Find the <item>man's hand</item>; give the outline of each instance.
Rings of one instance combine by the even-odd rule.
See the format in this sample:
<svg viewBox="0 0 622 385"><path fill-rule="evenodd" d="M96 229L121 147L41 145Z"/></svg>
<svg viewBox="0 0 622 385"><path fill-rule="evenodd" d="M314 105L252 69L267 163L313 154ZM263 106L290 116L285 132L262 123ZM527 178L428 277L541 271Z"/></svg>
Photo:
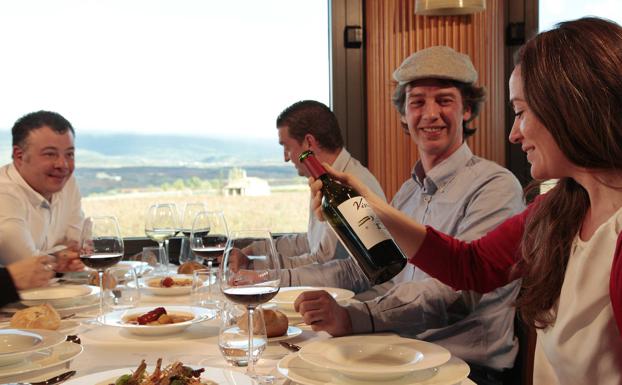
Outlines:
<svg viewBox="0 0 622 385"><path fill-rule="evenodd" d="M352 326L350 317L348 312L344 307L340 306L330 294L322 290L317 291L307 291L300 294L294 304L295 310L301 314L306 324L311 325L313 331L325 331L335 337L352 334Z"/></svg>
<svg viewBox="0 0 622 385"><path fill-rule="evenodd" d="M79 245L77 241L69 241L66 249L57 252L53 254L56 258L56 266L55 270L59 272L74 271L80 271L84 269L84 264L79 260L80 250Z"/></svg>
<svg viewBox="0 0 622 385"><path fill-rule="evenodd" d="M22 290L39 287L47 285L49 281L54 275L54 270L56 267L53 257L46 255L27 258L7 265L7 269L17 289Z"/></svg>

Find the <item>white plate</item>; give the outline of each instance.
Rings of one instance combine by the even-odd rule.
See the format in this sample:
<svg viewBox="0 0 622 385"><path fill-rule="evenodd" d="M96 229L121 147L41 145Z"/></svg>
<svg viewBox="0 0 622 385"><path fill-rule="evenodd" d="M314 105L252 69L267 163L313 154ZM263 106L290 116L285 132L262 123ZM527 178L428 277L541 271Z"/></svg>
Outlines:
<svg viewBox="0 0 622 385"><path fill-rule="evenodd" d="M222 385L256 385L257 383L245 374L233 370L213 367L204 367L205 371L201 377L202 380L210 380ZM137 367L130 367L128 368L110 370L72 379L64 383L64 385L104 385L113 384L117 378L124 374L131 374ZM150 374L154 367L148 367Z"/></svg>
<svg viewBox="0 0 622 385"><path fill-rule="evenodd" d="M298 355L294 353L286 356L278 362L277 369L282 375L295 382L305 385L364 385L375 384L379 382L361 381L343 376L333 370L318 368L302 360ZM469 367L465 362L456 357L452 357L449 361L437 368L433 368L414 372L395 380L384 380L380 383L384 385L452 385L457 384L466 379L469 373Z"/></svg>
<svg viewBox="0 0 622 385"><path fill-rule="evenodd" d="M328 292L335 300L340 301L346 300L354 297L355 293L349 290L339 288L325 287L319 287L299 286L297 287L282 287L274 298L270 302L277 304L279 308L285 311L294 312L294 303L297 297L302 293L306 291L324 290Z"/></svg>
<svg viewBox="0 0 622 385"><path fill-rule="evenodd" d="M4 329L0 331L0 368L9 365L21 362L27 357L38 351L51 348L65 341L66 336L60 333L53 331L33 329L32 330L12 329Z"/></svg>
<svg viewBox="0 0 622 385"><path fill-rule="evenodd" d="M449 351L438 345L423 341L386 334L348 336L311 342L305 345L298 353L301 359L315 366L330 369L355 379L371 381L384 381L398 378L415 371L432 368L442 365L450 359L451 355Z"/></svg>
<svg viewBox="0 0 622 385"><path fill-rule="evenodd" d="M144 307L125 310L114 311L106 314L99 320L103 325L116 327L124 329L133 334L150 336L172 334L181 332L191 325L211 319L215 317L215 311L204 308L188 306L165 306L167 313L185 313L194 315L194 319L187 321L173 324L155 325L143 325L127 324L124 320L128 317L135 315L142 315L154 309L154 307Z"/></svg>
<svg viewBox="0 0 622 385"><path fill-rule="evenodd" d="M159 287L152 287L148 285L148 282L153 281L159 281L166 277L170 277L174 279L188 279L192 280L192 275L186 275L172 274L168 275L145 277L140 279L139 284L143 291L149 294L153 295L164 296L185 295L190 294L191 289L191 285L185 286ZM131 283L128 285L132 286Z"/></svg>
<svg viewBox="0 0 622 385"><path fill-rule="evenodd" d="M302 330L299 328L295 326L288 326L287 332L284 335L275 337L268 338L268 342L275 342L290 339L298 336L302 334Z"/></svg>
<svg viewBox="0 0 622 385"><path fill-rule="evenodd" d="M84 351L81 345L70 342L64 342L51 349L47 349L33 354L25 360L13 365L0 367L0 382L4 383L8 380L6 377L29 373L58 366L70 361Z"/></svg>
<svg viewBox="0 0 622 385"><path fill-rule="evenodd" d="M21 302L27 306L36 306L44 303L48 303L56 308L62 308L84 303L86 301L90 300L95 293L96 288L99 293L99 289L93 286L81 285L59 285L55 286L50 286L46 287L20 291Z"/></svg>

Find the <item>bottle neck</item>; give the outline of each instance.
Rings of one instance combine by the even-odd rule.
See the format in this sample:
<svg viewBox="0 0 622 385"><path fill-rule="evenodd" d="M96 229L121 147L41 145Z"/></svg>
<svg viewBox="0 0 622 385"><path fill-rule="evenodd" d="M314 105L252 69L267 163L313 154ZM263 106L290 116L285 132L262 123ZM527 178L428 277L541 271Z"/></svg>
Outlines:
<svg viewBox="0 0 622 385"><path fill-rule="evenodd" d="M324 179L323 176L327 175L326 169L322 165L315 156L309 155L302 160L303 165L308 169L309 175L316 179Z"/></svg>

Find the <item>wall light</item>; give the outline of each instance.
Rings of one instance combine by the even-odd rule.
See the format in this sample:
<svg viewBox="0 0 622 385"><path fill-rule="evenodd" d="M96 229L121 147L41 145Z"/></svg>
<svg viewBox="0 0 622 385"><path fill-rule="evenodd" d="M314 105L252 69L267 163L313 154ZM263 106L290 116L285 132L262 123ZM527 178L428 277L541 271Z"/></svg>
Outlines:
<svg viewBox="0 0 622 385"><path fill-rule="evenodd" d="M415 0L415 14L420 15L435 15L439 16L446 15L461 15L470 14L483 11L486 9L486 0Z"/></svg>

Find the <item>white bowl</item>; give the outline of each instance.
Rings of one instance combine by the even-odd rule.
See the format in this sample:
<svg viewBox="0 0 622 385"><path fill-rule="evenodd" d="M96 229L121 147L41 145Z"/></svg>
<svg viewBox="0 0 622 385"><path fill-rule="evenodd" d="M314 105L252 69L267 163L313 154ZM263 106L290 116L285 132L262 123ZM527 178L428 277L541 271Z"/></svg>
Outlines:
<svg viewBox="0 0 622 385"><path fill-rule="evenodd" d="M336 301L344 301L354 297L354 292L345 289L328 287L316 287L302 286L300 287L282 287L274 298L270 302L277 304L280 309L290 312L295 312L294 303L298 296L305 291L326 290Z"/></svg>
<svg viewBox="0 0 622 385"><path fill-rule="evenodd" d="M137 335L151 336L171 334L182 332L190 326L194 324L209 320L215 317L216 311L204 308L188 306L164 306L167 313L188 314L194 317L190 320L173 324L153 325L142 325L130 324L126 322L127 319L135 316L144 314L154 309L154 307L143 307L125 310L114 311L103 315L99 320L101 324L120 328Z"/></svg>
<svg viewBox="0 0 622 385"><path fill-rule="evenodd" d="M10 365L20 361L38 351L55 346L65 341L66 336L60 333L52 331L33 329L34 330L11 329L4 329L0 331L0 366Z"/></svg>
<svg viewBox="0 0 622 385"><path fill-rule="evenodd" d="M299 353L300 358L314 366L330 369L349 377L360 380L375 381L391 380L405 376L415 371L427 369L442 365L450 359L451 355L446 349L440 346L426 342L392 335L365 335L361 336L352 336L312 342L303 346Z"/></svg>

